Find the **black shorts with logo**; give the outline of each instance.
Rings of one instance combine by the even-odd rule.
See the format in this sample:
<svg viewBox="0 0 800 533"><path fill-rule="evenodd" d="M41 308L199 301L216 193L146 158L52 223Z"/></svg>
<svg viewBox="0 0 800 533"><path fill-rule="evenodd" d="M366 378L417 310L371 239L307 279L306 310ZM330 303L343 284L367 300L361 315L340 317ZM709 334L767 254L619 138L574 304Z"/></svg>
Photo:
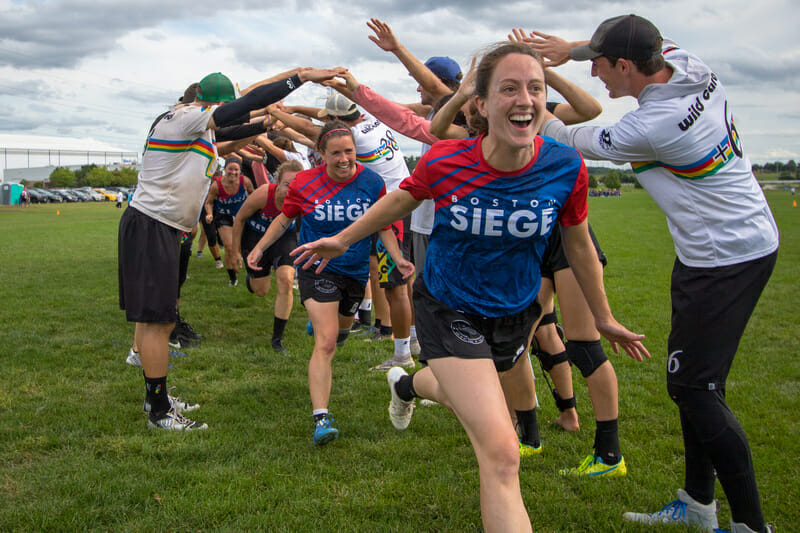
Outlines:
<svg viewBox="0 0 800 533"><path fill-rule="evenodd" d="M214 221L218 229L220 227L227 226L232 227L234 224L234 216L225 214L215 213L214 216Z"/></svg>
<svg viewBox="0 0 800 533"><path fill-rule="evenodd" d="M424 363L433 358L456 357L470 359L492 359L498 372L510 370L525 352L528 336L533 325L541 314L541 308L535 299L529 307L518 313L503 317L482 317L455 310L435 299L428 291L421 276L414 283L414 304L416 316L416 327L422 354L419 360Z"/></svg>
<svg viewBox="0 0 800 533"><path fill-rule="evenodd" d="M179 257L182 232L152 218L129 206L123 214L120 220L118 242L118 272L120 309L125 310L127 320L132 322L151 323L170 323L176 321L179 278Z"/></svg>
<svg viewBox="0 0 800 533"><path fill-rule="evenodd" d="M278 267L286 265L293 266L293 260L289 254L293 250L297 247L297 234L294 228L288 230L271 246L264 252L261 259L258 264L261 268L261 270L252 269L246 262L246 258L255 247L263 235L254 230L245 224L241 242L241 250L242 256L245 260L246 269L251 278L257 279L269 276L272 270L277 270Z"/></svg>
<svg viewBox="0 0 800 533"><path fill-rule="evenodd" d="M365 293L365 285L359 281L349 277L323 271L321 274L314 273L313 268L308 270L298 269L298 285L302 303L311 298L319 303L339 301L339 314L346 316L352 316L356 313Z"/></svg>
<svg viewBox="0 0 800 533"><path fill-rule="evenodd" d="M675 385L704 390L724 389L727 377L745 327L772 272L777 256L776 252L759 259L725 267L710 268L699 268L684 266L677 258L674 264L671 281L672 323L668 341L667 382Z"/></svg>
<svg viewBox="0 0 800 533"><path fill-rule="evenodd" d="M542 259L541 276L553 280L555 271L556 272L570 267L564 249L561 234L561 228L560 224L556 224L548 241L548 244ZM590 225L589 227L589 233L597 253L598 259L604 268L607 264L607 257L600 247L599 243Z"/></svg>

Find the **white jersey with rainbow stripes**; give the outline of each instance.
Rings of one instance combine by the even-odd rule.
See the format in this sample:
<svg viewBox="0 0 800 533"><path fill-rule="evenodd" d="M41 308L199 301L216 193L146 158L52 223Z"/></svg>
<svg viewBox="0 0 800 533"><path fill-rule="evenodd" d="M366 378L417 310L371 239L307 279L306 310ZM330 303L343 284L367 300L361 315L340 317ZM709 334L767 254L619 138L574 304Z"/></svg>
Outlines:
<svg viewBox="0 0 800 533"><path fill-rule="evenodd" d="M217 106L203 107L192 105L181 105L169 111L154 126L147 139L136 189L130 205L136 209L161 222L184 231L190 231L197 223L199 215L217 165L217 153L214 132L207 127L213 112Z"/></svg>
<svg viewBox="0 0 800 533"><path fill-rule="evenodd" d="M568 129L552 118L545 124L542 133L577 148L586 159L598 159L631 164L639 181L666 215L678 258L684 265L700 268L725 266L753 260L770 254L778 248L778 230L762 191L752 172L751 163L744 153L725 90L717 76L697 57L665 40L662 52L673 73L669 81L647 85L638 96L639 106L611 127L581 127Z"/></svg>

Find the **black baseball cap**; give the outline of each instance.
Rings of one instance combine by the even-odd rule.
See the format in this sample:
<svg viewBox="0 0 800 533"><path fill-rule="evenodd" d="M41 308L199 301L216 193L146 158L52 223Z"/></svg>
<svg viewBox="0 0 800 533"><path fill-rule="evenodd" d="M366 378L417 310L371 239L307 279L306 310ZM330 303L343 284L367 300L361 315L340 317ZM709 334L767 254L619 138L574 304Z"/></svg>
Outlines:
<svg viewBox="0 0 800 533"><path fill-rule="evenodd" d="M589 43L572 48L568 53L573 60L580 61L588 60L603 56L608 56L638 61L647 60L661 53L663 40L658 29L649 21L634 14L629 14L607 19L596 29Z"/></svg>

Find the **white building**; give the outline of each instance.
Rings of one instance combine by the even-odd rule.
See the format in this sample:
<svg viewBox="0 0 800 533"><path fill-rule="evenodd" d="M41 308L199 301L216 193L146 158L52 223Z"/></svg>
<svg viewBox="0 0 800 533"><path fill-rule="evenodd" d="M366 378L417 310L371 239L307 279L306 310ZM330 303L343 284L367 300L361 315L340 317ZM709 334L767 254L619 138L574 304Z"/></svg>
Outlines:
<svg viewBox="0 0 800 533"><path fill-rule="evenodd" d="M46 180L54 168L60 166L74 168L89 164L107 166L111 168L122 166L137 166L139 153L117 147L89 138L84 139L0 133L0 183L5 181L15 183L25 180L32 181Z"/></svg>

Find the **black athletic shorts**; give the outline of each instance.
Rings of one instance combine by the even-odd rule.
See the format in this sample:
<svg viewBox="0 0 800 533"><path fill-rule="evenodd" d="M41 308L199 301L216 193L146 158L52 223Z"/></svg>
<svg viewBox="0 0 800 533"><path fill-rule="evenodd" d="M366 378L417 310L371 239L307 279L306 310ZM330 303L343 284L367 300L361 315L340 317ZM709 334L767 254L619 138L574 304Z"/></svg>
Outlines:
<svg viewBox="0 0 800 533"><path fill-rule="evenodd" d="M179 266L179 252L182 232L156 220L128 206L120 219L118 242L118 268L120 308L126 311L126 319L131 322L154 323L168 323L175 322L177 315L177 309Z"/></svg>
<svg viewBox="0 0 800 533"><path fill-rule="evenodd" d="M293 266L293 258L288 254L297 247L297 235L294 227L288 230L271 246L265 250L259 263L261 270L254 270L246 263L246 258L255 247L263 235L252 229L249 225L245 224L241 244L241 251L247 271L251 278L257 279L269 276L272 270L284 265Z"/></svg>
<svg viewBox="0 0 800 533"><path fill-rule="evenodd" d="M234 223L234 216L217 213L214 213L214 221L217 227L227 226L232 227Z"/></svg>
<svg viewBox="0 0 800 533"><path fill-rule="evenodd" d="M541 314L541 308L535 299L529 307L518 313L503 317L482 317L455 310L440 302L431 295L424 284L422 277L418 277L413 287L417 334L421 347L420 361L424 363L432 358L455 357L470 359L492 359L498 372L510 370L525 352L528 336L533 325Z"/></svg>
<svg viewBox="0 0 800 533"><path fill-rule="evenodd" d="M359 281L349 277L336 274L323 272L318 275L312 270L298 269L298 285L302 303L309 298L321 303L339 301L339 314L346 316L352 316L356 313L365 293L365 285Z"/></svg>
<svg viewBox="0 0 800 533"><path fill-rule="evenodd" d="M542 259L541 273L543 277L553 280L555 271L556 272L570 267L564 249L561 234L561 228L560 224L556 224L548 241L548 244ZM607 257L601 248L593 231L589 225L589 233L596 250L599 260L604 268L607 264Z"/></svg>
<svg viewBox="0 0 800 533"><path fill-rule="evenodd" d="M379 286L385 289L405 285L408 281L402 278L402 274L376 234L374 234L372 240L372 250L371 255L377 256L379 280ZM410 257L411 243L411 233L405 230L410 226L410 214L403 219L392 224L391 228L397 240L400 249L404 258Z"/></svg>
<svg viewBox="0 0 800 533"><path fill-rule="evenodd" d="M202 224L203 230L206 236L208 246L211 247L216 246L218 242L217 228L213 221L210 223L206 222L206 217L204 211L201 211L200 222Z"/></svg>
<svg viewBox="0 0 800 533"><path fill-rule="evenodd" d="M668 342L667 383L705 390L724 389L728 373L747 323L772 272L777 256L776 252L759 259L730 266L711 268L695 268L686 266L676 259L674 265L671 282L672 322Z"/></svg>

